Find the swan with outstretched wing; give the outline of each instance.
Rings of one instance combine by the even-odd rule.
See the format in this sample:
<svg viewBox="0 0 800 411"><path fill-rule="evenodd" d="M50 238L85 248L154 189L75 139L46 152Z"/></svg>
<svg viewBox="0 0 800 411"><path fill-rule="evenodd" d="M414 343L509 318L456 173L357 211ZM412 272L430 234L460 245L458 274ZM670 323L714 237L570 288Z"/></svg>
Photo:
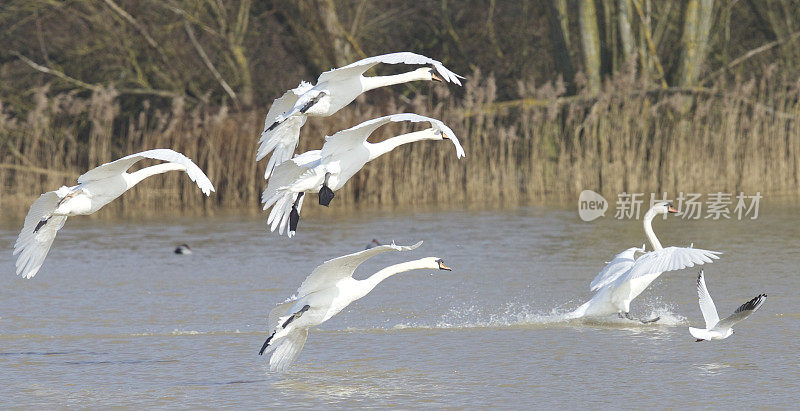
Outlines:
<svg viewBox="0 0 800 411"><path fill-rule="evenodd" d="M449 140L455 147L457 158L465 157L465 153L459 141L452 130L439 120L411 113L403 113L372 119L327 137L322 149L306 152L280 164L274 171L262 196L263 210L272 209L267 220L271 231L279 230L279 234L286 232L289 237L293 237L296 231L304 195L308 192L319 193L319 203L327 207L334 197L334 191L338 190L367 163L401 145L424 140L432 140L436 141ZM396 136L377 143L371 143L366 140L377 128L392 122L427 122L431 126L427 129Z"/></svg>
<svg viewBox="0 0 800 411"><path fill-rule="evenodd" d="M297 357L305 343L309 328L322 324L353 302L363 297L385 279L396 274L413 270L425 269L434 270L450 270L439 257L429 257L390 266L381 270L364 280L357 280L352 277L357 267L370 258L386 251L410 251L419 247L423 242L419 242L411 246L382 245L326 261L315 269L302 283L294 296L272 309L268 316L268 337L259 351L259 355L272 352L269 363L271 371L285 371Z"/></svg>
<svg viewBox="0 0 800 411"><path fill-rule="evenodd" d="M415 81L427 81L450 82L461 86L461 77L448 69L440 62L422 55L409 52L398 52L366 58L342 67L325 72L320 75L315 85L304 82L274 101L265 119L264 129L259 140L256 161L273 152L265 170L265 179L269 178L274 168L283 162L291 158L298 143L300 130L305 123L307 116L330 116L353 101L361 94L372 89ZM379 64L403 64L428 66L405 73L387 76L364 76L364 72Z"/></svg>
<svg viewBox="0 0 800 411"><path fill-rule="evenodd" d="M718 258L719 252L687 247L662 247L652 228L652 221L657 215L674 214L678 212L668 201L654 204L643 218L644 231L653 248L651 252L644 252L644 247L640 248L630 248L617 255L595 278L590 285L591 290L597 292L590 300L568 315L568 318L592 317L614 314L630 319L634 319L630 314L630 304L638 296L657 278L664 272L678 270L712 262ZM654 322L660 318L656 317L642 322ZM643 252L639 257L635 257L636 252Z"/></svg>
<svg viewBox="0 0 800 411"><path fill-rule="evenodd" d="M147 177L174 170L185 171L190 179L195 182L204 194L208 196L215 189L203 171L184 155L169 149L154 149L131 155L99 166L78 177L78 185L70 187L63 186L57 190L44 193L32 205L27 215L22 229L15 243L14 255L18 255L16 262L16 274L26 278L31 278L39 271L59 230L63 227L67 217L92 214ZM132 173L126 173L132 165L143 159L161 160L166 162L141 169Z"/></svg>

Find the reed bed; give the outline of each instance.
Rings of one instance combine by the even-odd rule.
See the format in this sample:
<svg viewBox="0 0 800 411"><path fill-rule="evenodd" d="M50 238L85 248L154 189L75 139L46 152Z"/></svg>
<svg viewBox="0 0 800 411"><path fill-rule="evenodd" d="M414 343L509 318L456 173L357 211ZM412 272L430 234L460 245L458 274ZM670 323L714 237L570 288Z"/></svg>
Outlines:
<svg viewBox="0 0 800 411"><path fill-rule="evenodd" d="M453 129L466 149L467 159L457 160L451 143L429 141L406 145L370 163L339 192L332 205L339 208L435 205L488 207L573 200L582 189L590 189L612 196L622 192L700 192L797 193L800 186L800 82L768 73L758 79L742 79L708 89L684 90L648 90L633 78L621 76L607 83L602 94L562 97L563 86L519 84L519 101L497 102L494 80L475 71L461 91L439 85L421 85L417 97L408 100L395 90L375 90L330 118L310 120L303 129L299 151L321 148L324 136L374 117L399 112L414 112L443 120ZM148 179L113 203L100 215L209 214L226 207L259 212L259 197L266 184L263 177L265 161L254 163L255 149L267 108L232 113L227 107L187 107L181 99L174 100L169 111L144 105L136 117L120 116L120 96L112 87L83 97L72 94L51 94L46 87L34 91L30 113L24 118L14 117L0 104L0 206L4 216L20 217L40 193L75 183L77 176L92 167L134 152L154 148L172 148L190 157L208 174L218 191L208 199L181 173L170 173ZM401 124L382 127L370 140L375 141L416 128ZM321 208L309 200L304 215Z"/></svg>

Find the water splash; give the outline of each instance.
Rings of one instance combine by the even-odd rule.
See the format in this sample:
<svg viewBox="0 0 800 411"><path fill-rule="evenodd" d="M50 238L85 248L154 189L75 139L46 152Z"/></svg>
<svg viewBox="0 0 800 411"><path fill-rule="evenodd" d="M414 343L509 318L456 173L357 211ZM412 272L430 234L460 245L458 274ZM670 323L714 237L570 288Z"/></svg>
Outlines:
<svg viewBox="0 0 800 411"><path fill-rule="evenodd" d="M409 329L458 329L481 328L534 328L583 327L587 326L621 328L670 327L686 325L686 318L673 312L673 307L656 302L645 307L646 314L640 317L646 319L660 317L657 322L645 324L613 315L589 318L574 318L569 314L573 311L562 306L553 308L548 311L533 308L526 304L508 303L499 310L490 313L486 308L473 305L459 308L452 308L439 319L431 323L403 323L397 324L391 328L396 330Z"/></svg>

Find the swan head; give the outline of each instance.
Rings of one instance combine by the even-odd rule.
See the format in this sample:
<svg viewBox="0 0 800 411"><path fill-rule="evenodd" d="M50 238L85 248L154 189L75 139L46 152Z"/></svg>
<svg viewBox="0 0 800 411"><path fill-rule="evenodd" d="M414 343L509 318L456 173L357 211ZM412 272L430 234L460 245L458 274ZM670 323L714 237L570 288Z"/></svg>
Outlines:
<svg viewBox="0 0 800 411"><path fill-rule="evenodd" d="M443 270L448 271L452 271L452 269L444 264L443 259L436 257L429 257L418 260L420 268L427 269Z"/></svg>
<svg viewBox="0 0 800 411"><path fill-rule="evenodd" d="M673 207L672 203L668 202L658 202L650 209L657 214L675 214L679 212L676 208Z"/></svg>
<svg viewBox="0 0 800 411"><path fill-rule="evenodd" d="M422 67L410 72L414 79L431 81L440 82L444 83L445 81L437 72L435 68L431 67Z"/></svg>
<svg viewBox="0 0 800 411"><path fill-rule="evenodd" d="M430 68L426 68L430 74L431 80L432 81L434 81L443 83L446 81L436 72L435 68L429 67Z"/></svg>

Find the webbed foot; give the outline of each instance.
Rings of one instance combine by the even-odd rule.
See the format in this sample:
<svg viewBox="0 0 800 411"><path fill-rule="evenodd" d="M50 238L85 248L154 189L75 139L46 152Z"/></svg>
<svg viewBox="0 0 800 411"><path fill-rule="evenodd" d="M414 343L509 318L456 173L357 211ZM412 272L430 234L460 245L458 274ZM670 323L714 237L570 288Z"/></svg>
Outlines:
<svg viewBox="0 0 800 411"><path fill-rule="evenodd" d="M660 320L660 316L657 316L651 319L645 320L640 320L641 322L645 324L652 323L656 322Z"/></svg>
<svg viewBox="0 0 800 411"><path fill-rule="evenodd" d="M263 355L263 353L269 345L270 342L274 335L274 333L268 337L262 347L259 352L259 355Z"/></svg>
<svg viewBox="0 0 800 411"><path fill-rule="evenodd" d="M295 206L293 206L289 217L289 230L293 232L296 232L299 221L299 214Z"/></svg>
<svg viewBox="0 0 800 411"><path fill-rule="evenodd" d="M660 316L657 316L651 319L645 320L639 319L635 317L634 317L628 312L623 313L620 313L618 317L623 318L623 314L626 319L634 321L638 321L644 324L652 323L657 321L660 320Z"/></svg>
<svg viewBox="0 0 800 411"><path fill-rule="evenodd" d="M270 131L271 131L275 129L277 126L281 124L281 122L278 122L276 121L265 130Z"/></svg>
<svg viewBox="0 0 800 411"><path fill-rule="evenodd" d="M320 189L319 194L319 204L328 207L331 201L335 196L334 192L328 187L324 186Z"/></svg>
<svg viewBox="0 0 800 411"><path fill-rule="evenodd" d="M282 327L282 328L286 328L291 322L297 318L298 318L310 308L310 306L306 304L296 313L294 314L285 321Z"/></svg>
<svg viewBox="0 0 800 411"><path fill-rule="evenodd" d="M298 211L297 207L301 199L305 193L300 192L298 196L293 205L290 213L289 224L289 230L293 232L296 231L300 216Z"/></svg>

